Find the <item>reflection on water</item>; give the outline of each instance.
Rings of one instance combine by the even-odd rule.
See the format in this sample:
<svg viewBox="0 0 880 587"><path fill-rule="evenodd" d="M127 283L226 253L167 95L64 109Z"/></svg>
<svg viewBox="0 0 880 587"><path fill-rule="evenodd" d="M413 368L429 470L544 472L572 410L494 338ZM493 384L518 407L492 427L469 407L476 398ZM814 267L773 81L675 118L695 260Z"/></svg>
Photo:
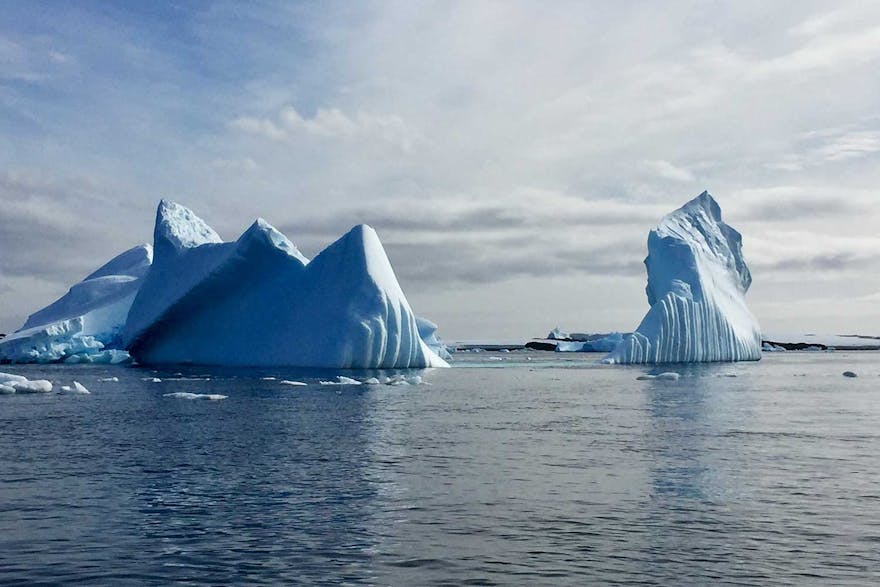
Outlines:
<svg viewBox="0 0 880 587"><path fill-rule="evenodd" d="M646 369L596 366L587 356L493 354L497 367L425 371L426 386L320 386L337 372L192 369L179 372L97 367L13 367L30 376L46 376L64 384L75 377L93 391L93 396L0 396L0 582L165 583L175 579L191 583L508 584L581 584L595 582L713 583L722 580L750 584L875 583L879 577L880 512L878 354L779 355L758 363L680 368L681 380L635 381ZM176 391L229 395L224 401L190 401L163 396ZM308 387L283 386L279 379L307 380ZM842 379L842 370L857 370L861 378ZM458 360L489 363L486 354ZM107 375L119 376L119 383L100 382Z"/></svg>

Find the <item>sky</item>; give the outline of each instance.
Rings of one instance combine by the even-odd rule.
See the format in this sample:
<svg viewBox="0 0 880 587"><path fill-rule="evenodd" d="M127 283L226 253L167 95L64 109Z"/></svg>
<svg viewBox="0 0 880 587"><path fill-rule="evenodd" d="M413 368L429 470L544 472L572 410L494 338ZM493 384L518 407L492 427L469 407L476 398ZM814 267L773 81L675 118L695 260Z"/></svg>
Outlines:
<svg viewBox="0 0 880 587"><path fill-rule="evenodd" d="M707 189L721 205L725 220L741 232L754 283L746 299L766 332L880 333L880 2L536 2L443 1L365 2L73 2L6 0L0 13L0 332L10 332L116 253L151 239L156 204L164 196L191 208L230 241L260 216L270 221L311 258L356 223L376 227L415 313L437 321L446 340L519 339L545 335L553 327L586 332L634 329L646 311L644 259L648 232L662 216Z"/></svg>

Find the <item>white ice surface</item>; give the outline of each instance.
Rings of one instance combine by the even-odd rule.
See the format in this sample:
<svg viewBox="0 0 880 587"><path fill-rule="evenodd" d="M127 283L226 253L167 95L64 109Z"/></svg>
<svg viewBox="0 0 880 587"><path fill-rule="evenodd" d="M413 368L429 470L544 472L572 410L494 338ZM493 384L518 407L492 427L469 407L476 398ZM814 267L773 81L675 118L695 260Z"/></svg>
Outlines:
<svg viewBox="0 0 880 587"><path fill-rule="evenodd" d="M192 400L205 400L216 401L225 399L229 396L218 394L201 394L186 392L175 392L163 394L163 397Z"/></svg>
<svg viewBox="0 0 880 587"><path fill-rule="evenodd" d="M63 296L48 306L31 315L20 330L0 340L0 360L20 363L83 362L120 363L130 359L124 351L104 351L108 347L119 347L121 332L132 302L152 259L152 246L140 245L118 255L74 286Z"/></svg>

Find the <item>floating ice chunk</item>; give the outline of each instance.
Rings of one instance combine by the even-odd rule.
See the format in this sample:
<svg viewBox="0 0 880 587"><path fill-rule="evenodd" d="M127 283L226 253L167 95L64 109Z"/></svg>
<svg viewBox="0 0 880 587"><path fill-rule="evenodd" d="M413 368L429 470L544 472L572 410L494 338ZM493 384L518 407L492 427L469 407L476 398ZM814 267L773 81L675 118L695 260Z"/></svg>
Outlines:
<svg viewBox="0 0 880 587"><path fill-rule="evenodd" d="M288 380L282 380L278 382L283 385L296 386L307 386L307 383L298 381Z"/></svg>
<svg viewBox="0 0 880 587"><path fill-rule="evenodd" d="M152 377L145 377L140 379L143 381L156 383L158 382L162 382L162 378Z"/></svg>
<svg viewBox="0 0 880 587"><path fill-rule="evenodd" d="M260 380L267 381L275 381L276 379L276 377L269 376L267 377L261 377Z"/></svg>
<svg viewBox="0 0 880 587"><path fill-rule="evenodd" d="M163 394L163 397L192 400L206 400L215 401L227 399L229 396L218 394L201 394L186 392L175 392Z"/></svg>
<svg viewBox="0 0 880 587"><path fill-rule="evenodd" d="M4 383L0 383L0 395L10 395L15 393L15 388L11 386Z"/></svg>
<svg viewBox="0 0 880 587"><path fill-rule="evenodd" d="M2 372L0 372L0 383L4 383L8 382L17 381L22 382L27 381L27 378L23 376Z"/></svg>
<svg viewBox="0 0 880 587"><path fill-rule="evenodd" d="M117 382L119 381L118 377L112 376L114 377L110 377L100 378L99 381L106 382Z"/></svg>
<svg viewBox="0 0 880 587"><path fill-rule="evenodd" d="M664 372L659 374L647 374L641 375L636 378L638 380L677 380L680 378L680 374L675 372Z"/></svg>
<svg viewBox="0 0 880 587"><path fill-rule="evenodd" d="M677 380L680 378L680 374L675 372L664 372L657 375L655 379L662 380Z"/></svg>
<svg viewBox="0 0 880 587"><path fill-rule="evenodd" d="M381 383L378 378L374 377L372 377L365 379L362 384L371 385L378 385Z"/></svg>
<svg viewBox="0 0 880 587"><path fill-rule="evenodd" d="M30 380L26 381L10 381L4 384L13 388L18 393L48 393L52 391L53 387L51 382L47 380Z"/></svg>
<svg viewBox="0 0 880 587"><path fill-rule="evenodd" d="M61 386L59 393L66 394L89 395L90 391L77 381L74 381L72 387L67 385Z"/></svg>
<svg viewBox="0 0 880 587"><path fill-rule="evenodd" d="M645 261L648 277L646 292L651 308L634 333L626 336L603 361L610 363L662 363L756 360L761 358L761 340L759 324L746 305L744 296L751 284L751 275L743 257L741 234L722 221L720 207L706 191L681 208L665 216L648 236L648 255Z"/></svg>
<svg viewBox="0 0 880 587"><path fill-rule="evenodd" d="M355 379L344 376L337 376L337 381L320 381L319 383L322 385L361 385L362 383Z"/></svg>
<svg viewBox="0 0 880 587"><path fill-rule="evenodd" d="M559 341L556 345L556 352L608 352L614 350L620 343L623 339L623 334L618 332L603 334L581 335L586 337L586 340Z"/></svg>

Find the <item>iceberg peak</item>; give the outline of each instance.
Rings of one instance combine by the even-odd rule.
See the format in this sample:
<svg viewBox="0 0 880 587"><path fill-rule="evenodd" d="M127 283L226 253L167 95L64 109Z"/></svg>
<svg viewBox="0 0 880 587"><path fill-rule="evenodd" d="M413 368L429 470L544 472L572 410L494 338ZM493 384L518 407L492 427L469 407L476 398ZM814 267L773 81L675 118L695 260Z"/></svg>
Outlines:
<svg viewBox="0 0 880 587"><path fill-rule="evenodd" d="M262 243L262 245L282 251L288 255L297 259L304 265L310 262L287 237L263 218L257 218L255 221L239 238L237 242L240 250L250 246L249 243L256 242Z"/></svg>
<svg viewBox="0 0 880 587"><path fill-rule="evenodd" d="M161 199L157 209L154 233L154 246L155 254L161 257L167 254L176 254L185 249L208 243L223 243L221 237L206 223L188 208L170 200Z"/></svg>

